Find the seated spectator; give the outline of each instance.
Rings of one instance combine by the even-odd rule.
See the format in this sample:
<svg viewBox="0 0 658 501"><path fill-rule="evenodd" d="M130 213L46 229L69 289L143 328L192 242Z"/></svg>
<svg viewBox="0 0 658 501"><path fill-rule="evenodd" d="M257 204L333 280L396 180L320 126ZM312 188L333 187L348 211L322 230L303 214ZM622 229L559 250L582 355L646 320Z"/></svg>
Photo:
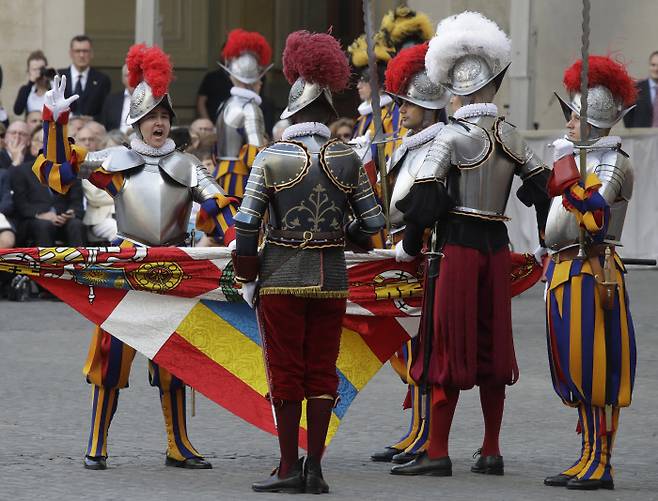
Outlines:
<svg viewBox="0 0 658 501"><path fill-rule="evenodd" d="M331 123L329 127L331 133L331 137L340 139L346 142L352 138L353 130L355 124L355 120L348 118L342 117L337 120Z"/></svg>
<svg viewBox="0 0 658 501"><path fill-rule="evenodd" d="M22 243L38 246L53 246L57 241L69 246L85 246L84 229L82 221L83 214L82 193L81 182L77 180L66 195L61 195L52 191L46 186L42 185L32 171L32 159L11 170L11 186L13 190L14 211L17 219L18 239ZM43 130L36 130L33 135L32 145L43 144Z"/></svg>
<svg viewBox="0 0 658 501"><path fill-rule="evenodd" d="M93 244L107 244L116 238L117 231L117 224L114 218L115 208L113 198L105 191L96 187L86 179L82 179L82 187L85 203L85 211L83 222L86 228L86 235L89 242ZM90 152L97 151L106 147L106 140L107 134L104 127L100 123L91 121L79 130L75 138L76 143L84 147Z"/></svg>
<svg viewBox="0 0 658 501"><path fill-rule="evenodd" d="M36 128L41 128L43 122L42 117L42 111L31 111L26 114L26 121L28 128L31 134Z"/></svg>
<svg viewBox="0 0 658 501"><path fill-rule="evenodd" d="M284 130L292 124L288 119L283 119L278 121L277 121L272 129L272 141L277 141L281 140L282 136Z"/></svg>
<svg viewBox="0 0 658 501"><path fill-rule="evenodd" d="M31 155L29 150L30 140L30 131L25 121L17 120L10 124L5 135L5 147L0 152L0 169L12 166L18 166L25 162L34 160L36 157Z"/></svg>
<svg viewBox="0 0 658 501"><path fill-rule="evenodd" d="M10 218L13 213L13 200L10 185L9 172L7 169L0 170L0 248L10 248L15 246L15 228L10 219Z"/></svg>
<svg viewBox="0 0 658 501"><path fill-rule="evenodd" d="M84 126L91 121L92 121L92 117L86 116L78 116L74 117L70 117L68 127L68 133L69 137L75 137L78 131Z"/></svg>
<svg viewBox="0 0 658 501"><path fill-rule="evenodd" d="M119 146L125 144L129 144L130 141L127 135L123 133L121 129L114 129L107 132L105 146L107 148L114 146Z"/></svg>
<svg viewBox="0 0 658 501"><path fill-rule="evenodd" d="M34 111L41 112L44 104L45 94L51 87L51 81L54 76L54 70L47 68L47 60L44 54L40 49L29 54L27 61L27 65L28 83L20 87L15 101L13 111L17 115L27 114Z"/></svg>

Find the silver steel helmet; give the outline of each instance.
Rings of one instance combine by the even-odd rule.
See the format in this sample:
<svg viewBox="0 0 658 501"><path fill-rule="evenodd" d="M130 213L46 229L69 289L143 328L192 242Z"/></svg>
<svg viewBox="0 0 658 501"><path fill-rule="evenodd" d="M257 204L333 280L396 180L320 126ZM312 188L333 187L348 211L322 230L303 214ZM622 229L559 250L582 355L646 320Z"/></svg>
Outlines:
<svg viewBox="0 0 658 501"><path fill-rule="evenodd" d="M218 62L218 65L224 69L228 74L245 84L252 84L260 81L273 65L271 64L263 68L259 65L257 56L250 52L244 52L239 56L230 59L223 64Z"/></svg>
<svg viewBox="0 0 658 501"><path fill-rule="evenodd" d="M426 109L430 109L434 110L444 108L447 104L450 98L451 94L446 88L441 85L433 83L428 77L426 71L424 70L415 74L411 79L404 94L397 94L386 92L395 99L399 99L410 102Z"/></svg>
<svg viewBox="0 0 658 501"><path fill-rule="evenodd" d="M166 93L158 98L155 97L151 88L146 81L141 81L135 88L130 98L130 106L128 115L126 121L126 125L133 125L159 105L165 106L171 114L171 121L173 122L175 115L170 96Z"/></svg>
<svg viewBox="0 0 658 501"><path fill-rule="evenodd" d="M306 82L302 77L298 77L293 84L289 93L288 105L281 115L280 119L287 119L319 98L324 95L329 105L335 114L338 115L333 104L333 99L330 90L315 83Z"/></svg>
<svg viewBox="0 0 658 501"><path fill-rule="evenodd" d="M601 84L588 89L588 95L587 102L588 106L587 113L587 122L591 125L600 129L610 129L626 115L635 105L625 108L621 99L616 99L610 90ZM573 111L580 117L581 103L581 93L573 93L570 100L566 101L556 93L554 93L558 99L566 120L569 121Z"/></svg>
<svg viewBox="0 0 658 501"><path fill-rule="evenodd" d="M497 91L507 69L511 63L508 63L503 67L497 70L491 67L485 58L479 55L471 54L467 54L457 59L448 73L449 81L444 83L450 92L456 95L465 96L472 94L481 89L491 82L494 82Z"/></svg>

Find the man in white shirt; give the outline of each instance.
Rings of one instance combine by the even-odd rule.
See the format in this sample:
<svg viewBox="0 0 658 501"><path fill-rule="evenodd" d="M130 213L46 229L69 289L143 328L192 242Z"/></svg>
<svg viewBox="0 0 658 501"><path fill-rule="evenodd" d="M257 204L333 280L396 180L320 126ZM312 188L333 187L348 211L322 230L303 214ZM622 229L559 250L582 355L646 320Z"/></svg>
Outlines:
<svg viewBox="0 0 658 501"><path fill-rule="evenodd" d="M130 103L130 97L134 89L128 84L128 70L125 63L122 68L122 83L124 87L122 91L110 94L105 100L100 121L108 131L115 129L120 129L123 133L127 133L133 128L125 123L128 115Z"/></svg>

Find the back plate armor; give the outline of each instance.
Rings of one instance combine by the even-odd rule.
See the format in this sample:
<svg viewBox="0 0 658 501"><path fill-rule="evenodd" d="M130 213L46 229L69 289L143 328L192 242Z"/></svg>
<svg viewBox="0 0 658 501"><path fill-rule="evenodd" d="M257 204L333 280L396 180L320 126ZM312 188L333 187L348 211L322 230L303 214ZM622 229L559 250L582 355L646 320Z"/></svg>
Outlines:
<svg viewBox="0 0 658 501"><path fill-rule="evenodd" d="M261 108L254 101L238 96L231 96L220 107L216 124L218 157L221 160L232 160L237 159L243 145L247 143L259 147L266 145L264 120Z"/></svg>

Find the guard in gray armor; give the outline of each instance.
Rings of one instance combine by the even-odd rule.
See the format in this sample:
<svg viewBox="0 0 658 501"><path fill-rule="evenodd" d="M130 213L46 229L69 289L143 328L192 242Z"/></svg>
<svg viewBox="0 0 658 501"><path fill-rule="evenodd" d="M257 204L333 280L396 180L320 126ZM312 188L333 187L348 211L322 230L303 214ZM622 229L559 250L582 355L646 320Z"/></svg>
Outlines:
<svg viewBox="0 0 658 501"><path fill-rule="evenodd" d="M219 64L229 75L233 85L230 98L223 102L219 109L216 125L217 135L217 154L218 168L216 177L220 185L228 195L242 198L251 166L258 152L267 142L264 118L260 106L262 101L259 93L262 86L262 79L267 71L272 67L270 63L272 50L265 38L257 32L248 32L241 29L235 29L229 33L227 41L222 53L225 64Z"/></svg>
<svg viewBox="0 0 658 501"><path fill-rule="evenodd" d="M406 197L415 179L415 175L422 164L434 138L445 124L445 108L451 95L445 88L430 81L425 70L425 58L428 48L428 42L402 49L388 64L385 75L386 92L396 101L400 112L401 124L407 131L400 146L396 148L387 165L386 183L391 194L389 214L391 230L390 239L394 244L403 239L405 224L402 211L396 207L396 203ZM409 375L408 369L412 361L415 341L408 341L390 361L393 368L409 386L408 393L405 403L410 408L411 420L408 431L398 441L371 455L373 461L392 462L402 464L406 463L428 448L429 439L429 416L428 393L423 391Z"/></svg>
<svg viewBox="0 0 658 501"><path fill-rule="evenodd" d="M479 458L470 470L477 473L503 475L504 468L498 440L502 420L506 385L513 384L518 378L511 327L510 254L505 209L514 175L519 175L524 183L516 194L527 206L535 204L539 230L542 237L549 201L545 186L549 171L527 146L514 127L501 118L492 100L510 63L511 45L509 38L494 22L475 12L466 12L441 20L424 60L430 81L447 86L461 105L433 141L407 196L396 203L406 225L404 239L396 247L396 258L401 261L413 259L421 250L424 230L432 227L441 245L432 245L426 268L425 297L418 345L411 371L411 378L432 385L430 431L430 443L427 451L407 464L393 467L392 474L450 476L453 468L448 452L449 431L460 391L479 385L485 430Z"/></svg>
<svg viewBox="0 0 658 501"><path fill-rule="evenodd" d="M130 147L120 146L89 154L82 148L70 143L67 133L69 106L78 96L64 97L65 77L55 77L54 88L47 93L44 111L44 151L36 160L33 169L42 182L59 192L65 193L78 174L89 177L90 182L114 197L119 238L112 244L124 247L139 246L168 246L185 245L187 225L193 200L201 204L196 226L216 238L232 239L232 219L237 210L199 160L190 155L176 151L173 141L168 138L171 122L175 116L167 89L171 76L171 67L168 56L157 47L147 48L142 44L131 47L126 60L131 84L135 89L132 95L127 123L134 127L137 137L131 141ZM83 372L93 388L91 428L84 464L86 469L101 470L106 468L108 429L117 407L119 390L126 387L135 350L96 326ZM183 382L153 362L149 362L149 383L159 388L168 441L165 465L187 468L212 468L191 444L187 434L185 419L185 388Z"/></svg>
<svg viewBox="0 0 658 501"><path fill-rule="evenodd" d="M554 166L548 187L553 199L547 221L545 240L551 254L546 273L547 287L546 299L548 355L554 389L565 405L578 409L578 429L583 437L580 457L565 470L544 480L545 485L587 490L614 488L611 458L621 408L631 404L636 364L636 343L624 278L625 269L615 250L620 243L627 207L633 191L633 170L627 154L621 148L621 138L609 135L610 130L634 105L636 94L634 82L622 65L606 56L589 56L587 108L587 127L586 176L582 180L579 172L580 156L574 156L574 148L586 144L581 137L581 60L577 61L564 72L564 83L569 95L567 101L558 96L567 122L568 137L554 141Z"/></svg>
<svg viewBox="0 0 658 501"><path fill-rule="evenodd" d="M287 107L280 118L290 118L294 124L284 131L282 140L266 148L256 158L236 220L237 246L233 256L236 279L242 282L245 300L251 304L257 303L257 315L263 339L270 398L275 412L281 456L279 466L269 478L251 486L257 492L306 492L319 494L330 490L323 478L320 464L328 427L338 390L336 366L347 296L347 275L344 252L345 238L358 238L376 233L385 225L381 208L377 203L360 160L351 148L339 140L329 140L330 133L325 124L336 116L331 93L345 88L349 79L349 66L337 40L329 35L297 31L288 36L283 56L284 73L292 86ZM298 458L299 423L304 398L306 402L308 455L305 462ZM265 231L263 252L257 255L261 225L267 212L269 222ZM344 229L350 208L356 218Z"/></svg>

